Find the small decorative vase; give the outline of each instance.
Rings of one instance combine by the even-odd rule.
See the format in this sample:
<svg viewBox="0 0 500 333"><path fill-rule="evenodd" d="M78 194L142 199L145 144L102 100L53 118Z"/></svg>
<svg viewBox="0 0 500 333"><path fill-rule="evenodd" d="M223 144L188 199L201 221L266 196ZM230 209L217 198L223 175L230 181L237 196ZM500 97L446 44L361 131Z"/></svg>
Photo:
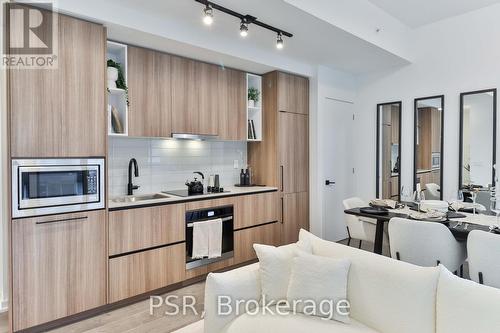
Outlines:
<svg viewBox="0 0 500 333"><path fill-rule="evenodd" d="M248 107L253 108L255 107L255 101L253 100L248 100Z"/></svg>
<svg viewBox="0 0 500 333"><path fill-rule="evenodd" d="M116 81L118 78L118 72L117 68L113 67L107 67L107 87L111 89L115 89L116 87Z"/></svg>

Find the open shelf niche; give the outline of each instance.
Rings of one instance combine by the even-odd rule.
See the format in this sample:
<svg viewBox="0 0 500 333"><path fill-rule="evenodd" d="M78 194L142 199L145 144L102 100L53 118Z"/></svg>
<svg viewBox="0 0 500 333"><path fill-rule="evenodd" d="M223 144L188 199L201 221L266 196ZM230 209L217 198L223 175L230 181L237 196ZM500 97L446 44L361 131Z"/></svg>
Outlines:
<svg viewBox="0 0 500 333"><path fill-rule="evenodd" d="M107 107L108 117L108 136L128 136L128 116L127 93L124 89L114 88L109 88L106 80L108 95L108 103ZM121 64L122 69L125 81L127 84L127 45L126 45L111 41L107 41L107 56L106 60L110 59ZM112 125L112 106L116 107L118 119L122 126L123 130L122 132L115 132Z"/></svg>
<svg viewBox="0 0 500 333"><path fill-rule="evenodd" d="M247 95L249 88L256 88L260 93L258 101L251 105L252 102L247 100L247 141L262 141L262 81L262 77L258 75L247 73Z"/></svg>

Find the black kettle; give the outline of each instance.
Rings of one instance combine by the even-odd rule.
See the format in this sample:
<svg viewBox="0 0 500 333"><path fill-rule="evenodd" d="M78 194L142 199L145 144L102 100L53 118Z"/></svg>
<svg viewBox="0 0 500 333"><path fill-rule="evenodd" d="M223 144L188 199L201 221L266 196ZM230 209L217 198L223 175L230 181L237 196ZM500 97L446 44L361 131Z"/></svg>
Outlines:
<svg viewBox="0 0 500 333"><path fill-rule="evenodd" d="M194 181L188 182L190 181L186 181L185 185L188 187L188 194L203 194L204 190L204 188L203 181L199 181L195 176ZM203 173L199 172L194 172L195 174L199 174L202 178L202 180L204 180L204 176Z"/></svg>

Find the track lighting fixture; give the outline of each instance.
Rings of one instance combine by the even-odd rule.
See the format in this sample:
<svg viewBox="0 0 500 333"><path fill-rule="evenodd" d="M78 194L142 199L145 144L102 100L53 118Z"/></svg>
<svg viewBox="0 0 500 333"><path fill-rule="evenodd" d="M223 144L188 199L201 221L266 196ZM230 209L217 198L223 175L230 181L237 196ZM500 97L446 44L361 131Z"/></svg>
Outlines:
<svg viewBox="0 0 500 333"><path fill-rule="evenodd" d="M205 8L203 11L203 22L207 25L211 25L213 22L213 10L211 6L207 3Z"/></svg>
<svg viewBox="0 0 500 333"><path fill-rule="evenodd" d="M246 37L248 34L248 24L244 21L246 20L242 20L240 26L240 34L242 37Z"/></svg>
<svg viewBox="0 0 500 333"><path fill-rule="evenodd" d="M290 38L294 36L290 33L285 31L269 25L260 21L255 17L247 14L245 15L239 13L210 1L206 0L195 0L195 1L204 5L205 7L203 11L203 22L207 25L211 25L213 22L213 10L217 10L239 19L240 21L240 35L244 37L248 36L249 25L254 24L263 28L277 33L277 40L276 47L281 50L284 46L283 36Z"/></svg>
<svg viewBox="0 0 500 333"><path fill-rule="evenodd" d="M277 43L276 45L277 49L283 49L284 45L284 44L281 33L282 32L278 32L277 37Z"/></svg>

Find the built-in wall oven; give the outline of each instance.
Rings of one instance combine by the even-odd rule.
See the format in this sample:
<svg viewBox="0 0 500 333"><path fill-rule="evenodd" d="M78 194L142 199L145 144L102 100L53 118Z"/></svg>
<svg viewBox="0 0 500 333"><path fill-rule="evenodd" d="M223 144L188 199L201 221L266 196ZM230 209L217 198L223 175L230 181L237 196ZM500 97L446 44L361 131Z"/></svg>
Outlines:
<svg viewBox="0 0 500 333"><path fill-rule="evenodd" d="M104 195L104 158L90 158L88 159L16 159L12 161L12 214L13 218L45 215L105 208Z"/></svg>
<svg viewBox="0 0 500 333"><path fill-rule="evenodd" d="M191 269L233 257L234 253L233 226L233 207L232 205L226 206L189 211L186 212L186 269ZM220 218L222 221L222 257L214 258L192 259L193 239L193 225L198 222L210 220Z"/></svg>

